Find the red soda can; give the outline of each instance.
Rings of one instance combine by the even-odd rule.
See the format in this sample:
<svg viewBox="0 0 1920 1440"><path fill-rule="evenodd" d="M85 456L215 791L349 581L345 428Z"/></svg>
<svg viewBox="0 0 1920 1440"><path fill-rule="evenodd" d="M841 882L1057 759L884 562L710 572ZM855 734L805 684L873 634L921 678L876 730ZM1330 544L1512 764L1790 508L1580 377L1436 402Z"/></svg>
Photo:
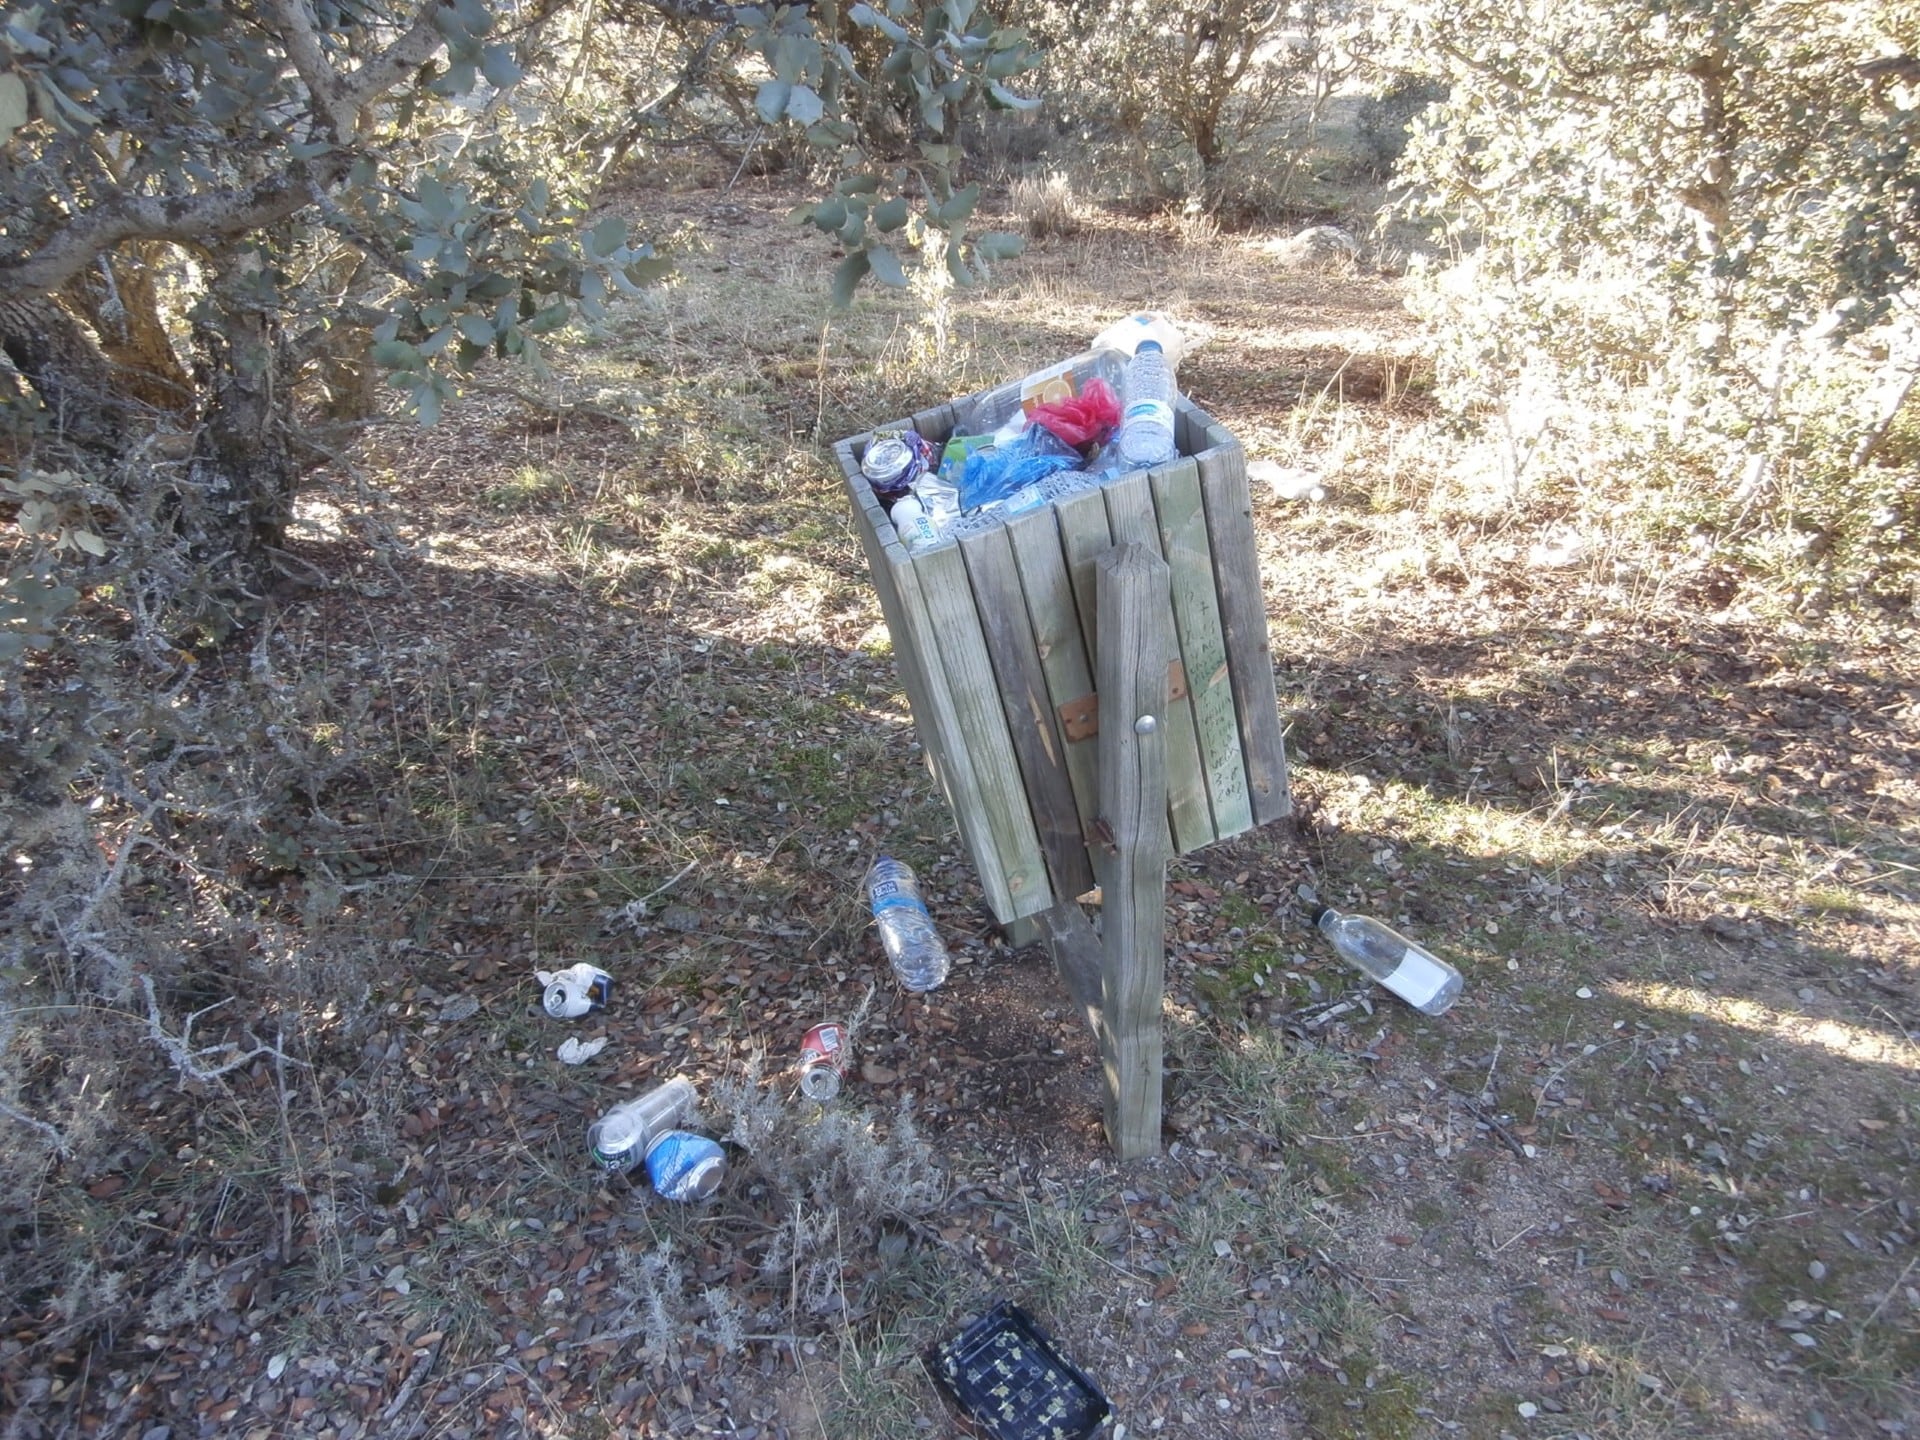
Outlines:
<svg viewBox="0 0 1920 1440"><path fill-rule="evenodd" d="M809 1098L822 1104L838 1095L848 1059L845 1028L841 1024L828 1022L814 1026L804 1035L800 1052L800 1090Z"/></svg>

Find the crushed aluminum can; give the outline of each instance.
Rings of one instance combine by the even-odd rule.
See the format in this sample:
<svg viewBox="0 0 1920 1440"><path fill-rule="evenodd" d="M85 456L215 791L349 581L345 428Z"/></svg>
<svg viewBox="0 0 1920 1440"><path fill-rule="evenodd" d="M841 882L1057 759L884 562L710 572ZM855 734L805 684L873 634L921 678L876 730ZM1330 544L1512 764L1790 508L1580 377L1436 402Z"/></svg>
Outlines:
<svg viewBox="0 0 1920 1440"><path fill-rule="evenodd" d="M726 1160L721 1147L710 1138L686 1131L674 1130L661 1135L648 1149L645 1160L648 1176L658 1194L669 1201L686 1202L705 1198L717 1187L725 1172Z"/></svg>
<svg viewBox="0 0 1920 1440"><path fill-rule="evenodd" d="M610 995L612 977L609 973L583 961L557 972L536 971L536 978L543 987L543 1007L548 1015L557 1019L577 1019L605 1006Z"/></svg>
<svg viewBox="0 0 1920 1440"><path fill-rule="evenodd" d="M832 1100L839 1092L849 1059L845 1026L832 1022L815 1025L803 1038L800 1049L800 1089L806 1097L822 1104Z"/></svg>
<svg viewBox="0 0 1920 1440"><path fill-rule="evenodd" d="M915 479L933 468L934 454L931 444L913 430L876 432L861 461L861 471L879 497L890 502L906 494Z"/></svg>

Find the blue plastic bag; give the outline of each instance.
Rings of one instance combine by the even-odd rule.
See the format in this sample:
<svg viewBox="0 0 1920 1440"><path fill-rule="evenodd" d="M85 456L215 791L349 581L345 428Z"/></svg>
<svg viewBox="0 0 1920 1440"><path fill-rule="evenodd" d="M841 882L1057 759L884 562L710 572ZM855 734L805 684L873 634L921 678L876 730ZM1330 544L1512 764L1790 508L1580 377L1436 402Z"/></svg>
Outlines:
<svg viewBox="0 0 1920 1440"><path fill-rule="evenodd" d="M959 479L959 502L963 513L1005 499L1023 488L1060 471L1078 468L1082 462L1078 451L1043 426L1030 424L1015 440L970 454Z"/></svg>

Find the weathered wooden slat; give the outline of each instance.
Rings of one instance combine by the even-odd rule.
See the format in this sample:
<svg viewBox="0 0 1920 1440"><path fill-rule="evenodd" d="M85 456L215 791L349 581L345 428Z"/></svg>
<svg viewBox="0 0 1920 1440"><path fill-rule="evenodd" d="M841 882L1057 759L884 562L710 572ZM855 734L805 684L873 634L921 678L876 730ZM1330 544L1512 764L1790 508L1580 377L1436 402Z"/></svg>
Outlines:
<svg viewBox="0 0 1920 1440"><path fill-rule="evenodd" d="M1053 903L1045 863L982 631L964 560L955 545L917 553L910 568L924 602L928 621L927 654L937 654L952 704L957 750L963 750L972 761L977 793L972 830L981 843L973 852L993 913L1002 921L1037 912ZM998 863L989 865L985 857L990 851Z"/></svg>
<svg viewBox="0 0 1920 1440"><path fill-rule="evenodd" d="M950 403L944 403L916 413L912 418L912 426L921 435L938 446L942 446L952 433L955 422L955 406Z"/></svg>
<svg viewBox="0 0 1920 1440"><path fill-rule="evenodd" d="M1290 795L1264 597L1261 583L1243 450L1236 444L1218 448L1200 458L1199 469L1228 661L1255 823L1262 824L1291 814Z"/></svg>
<svg viewBox="0 0 1920 1440"><path fill-rule="evenodd" d="M1183 854L1212 842L1215 836L1190 694L1187 699L1169 703L1165 739L1169 817L1175 849ZM1114 544L1141 544L1164 563L1148 475L1136 471L1112 481L1099 492L1105 499ZM1178 653L1170 607L1157 618L1164 631L1160 649L1170 656ZM1095 649L1097 674L1101 651ZM1196 681L1189 668L1189 686Z"/></svg>
<svg viewBox="0 0 1920 1440"><path fill-rule="evenodd" d="M1006 528L1024 594L1035 648L1046 683L1050 706L1056 718L1062 706L1093 692L1093 681L1059 529L1054 513L1040 509L1015 518ZM1097 812L1097 777L1096 746L1092 740L1076 741L1064 737L1066 766L1080 820L1080 834ZM1073 891L1061 898L1070 899L1084 891ZM1104 526L1104 509L1099 512Z"/></svg>
<svg viewBox="0 0 1920 1440"><path fill-rule="evenodd" d="M1186 458L1153 474L1150 481L1163 549L1170 571L1173 617L1187 679L1216 837L1224 838L1252 829L1253 819L1213 574L1213 562L1195 461Z"/></svg>
<svg viewBox="0 0 1920 1440"><path fill-rule="evenodd" d="M987 649L1031 813L1055 895L1069 900L1090 889L1094 881L1065 758L1065 741L1052 706L1008 532L1004 525L965 537L960 543Z"/></svg>
<svg viewBox="0 0 1920 1440"><path fill-rule="evenodd" d="M1103 491L1090 489L1056 503L1055 511L1086 653L1090 658L1098 654L1096 589L1093 564L1113 543Z"/></svg>
<svg viewBox="0 0 1920 1440"><path fill-rule="evenodd" d="M918 589L913 584L909 558L859 468L855 450L867 439L866 435L836 444L835 451L852 504L853 515L888 630L897 672L906 692L927 767L945 795L957 823L976 788L967 756L953 754L947 739L954 730L938 718L951 710L935 653L933 674L929 674L921 644L917 644L904 589L911 590L914 604L918 607Z"/></svg>
<svg viewBox="0 0 1920 1440"><path fill-rule="evenodd" d="M1103 1063L1110 1045L1103 1014L1105 954L1101 939L1094 931L1084 910L1075 901L1064 901L1020 924L1036 939L1043 941L1070 996L1082 1011L1102 1053Z"/></svg>
<svg viewBox="0 0 1920 1440"><path fill-rule="evenodd" d="M1185 452L1197 457L1203 454L1206 450L1231 446L1237 447L1238 443L1228 430L1209 413L1199 408L1183 402L1182 412L1185 416L1192 441L1191 449Z"/></svg>
<svg viewBox="0 0 1920 1440"><path fill-rule="evenodd" d="M1104 955L1101 1014L1107 1084L1107 1131L1118 1158L1123 1161L1158 1152L1162 1114L1162 1014L1165 958L1165 850L1160 816L1165 813L1167 778L1165 739L1168 581L1166 563L1139 543L1116 545L1099 563L1099 628L1106 641L1097 661L1099 688L1113 713L1099 736L1101 815L1112 841L1096 861L1103 889L1102 939Z"/></svg>

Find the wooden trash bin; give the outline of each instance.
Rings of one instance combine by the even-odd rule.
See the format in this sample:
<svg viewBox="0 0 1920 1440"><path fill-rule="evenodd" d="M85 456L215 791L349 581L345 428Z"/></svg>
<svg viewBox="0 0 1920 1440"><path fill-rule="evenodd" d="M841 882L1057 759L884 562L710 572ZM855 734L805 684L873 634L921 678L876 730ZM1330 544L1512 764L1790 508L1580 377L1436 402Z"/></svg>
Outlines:
<svg viewBox="0 0 1920 1440"><path fill-rule="evenodd" d="M1242 449L1224 427L1182 399L1177 406L1176 436L1183 458L1162 469L1132 474L952 544L910 555L859 468L871 433L841 441L835 449L927 762L944 792L995 919L1006 926L1084 893L1094 885L1087 848L1097 818L1094 561L1112 545L1136 541L1166 559L1170 570L1172 683L1168 748L1169 820L1174 853L1185 853L1291 813L1287 773ZM881 429L913 427L938 445L950 438L957 406L943 405Z"/></svg>
<svg viewBox="0 0 1920 1440"><path fill-rule="evenodd" d="M1159 1000L1164 952L1164 893L1147 928L1108 923L1105 957L1073 902L1091 889L1116 850L1109 820L1103 819L1098 675L1104 673L1098 622L1106 569L1135 546L1166 563L1139 652L1168 656L1164 726L1152 724L1155 769L1164 753L1165 828L1149 852L1135 841L1130 872L1163 887L1165 855L1188 852L1290 814L1287 773L1242 448L1225 428L1183 399L1175 406L1178 461L1129 475L944 545L908 553L859 466L874 432L840 441L835 449L927 762L944 793L993 915L1019 940L1044 937L1108 1054L1109 1132L1123 1157L1157 1147L1159 1126ZM970 403L963 399L879 429L912 428L941 446ZM1142 983L1112 951L1123 930L1151 975L1151 1001L1128 1000L1128 1016L1115 1014L1115 994L1139 995ZM1114 1036L1150 1030L1149 1043L1115 1062ZM1140 1104L1123 1096L1149 1090Z"/></svg>

